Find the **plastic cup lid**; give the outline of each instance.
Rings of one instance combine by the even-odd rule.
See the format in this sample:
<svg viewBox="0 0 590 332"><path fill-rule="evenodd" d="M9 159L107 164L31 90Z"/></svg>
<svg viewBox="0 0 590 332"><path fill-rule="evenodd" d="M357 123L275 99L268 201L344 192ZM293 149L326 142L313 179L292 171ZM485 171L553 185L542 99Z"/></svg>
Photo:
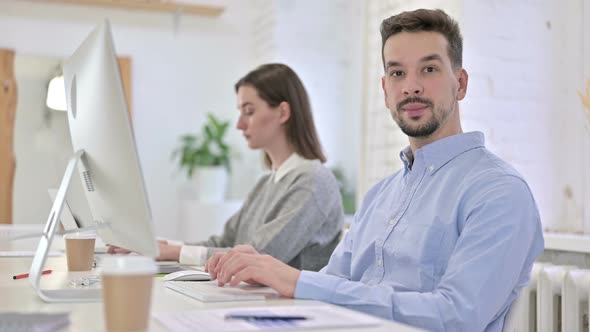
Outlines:
<svg viewBox="0 0 590 332"><path fill-rule="evenodd" d="M95 239L97 236L95 231L84 231L86 232L82 232L68 233L64 235L64 239Z"/></svg>
<svg viewBox="0 0 590 332"><path fill-rule="evenodd" d="M155 274L158 270L153 258L143 256L129 255L110 255L102 258L100 265L103 274L114 275L124 275L147 274Z"/></svg>

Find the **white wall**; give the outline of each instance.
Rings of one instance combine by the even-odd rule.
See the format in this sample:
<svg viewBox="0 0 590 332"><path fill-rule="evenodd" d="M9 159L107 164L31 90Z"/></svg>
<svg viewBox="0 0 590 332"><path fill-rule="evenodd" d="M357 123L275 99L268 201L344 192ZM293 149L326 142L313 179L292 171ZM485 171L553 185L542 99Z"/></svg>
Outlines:
<svg viewBox="0 0 590 332"><path fill-rule="evenodd" d="M236 1L228 4L227 12L220 18L183 17L175 34L172 15L145 13L129 13L125 11L98 9L86 9L73 6L8 2L0 2L0 47L15 49L18 55L48 55L60 57L68 56L99 21L106 16L111 20L116 47L119 54L128 55L132 58L134 128L148 193L158 234L168 237L176 228L177 200L176 189L181 177L169 156L182 133L199 131L205 112L210 111L233 121L236 115L235 98L232 84L254 64L250 32L253 15L249 5ZM238 185L232 185L232 195L243 195L254 180L251 175L254 168L260 174L258 155L249 151L238 132L231 130L230 141L239 151L243 163L250 166L244 168L234 167L233 178ZM44 209L31 200L28 208ZM49 211L39 211L39 215L45 215ZM29 220L17 220L14 222L29 222Z"/></svg>
<svg viewBox="0 0 590 332"><path fill-rule="evenodd" d="M584 232L584 179L589 178L582 156L590 152L584 148L590 137L584 133L583 125L585 121L581 104L575 90L583 85L583 60L590 55L583 52L583 0L560 2L544 0L540 1L507 1L483 2L465 1L463 26L465 37L465 65L471 75L468 96L462 106L465 128L485 131L488 147L513 165L525 176L537 200L545 229L572 232Z"/></svg>
<svg viewBox="0 0 590 332"><path fill-rule="evenodd" d="M581 153L583 157L582 172L584 172L584 200L582 205L584 206L584 231L586 234L590 233L590 177L587 170L590 169L590 138L590 117L587 117L584 122L585 134L581 134L584 136ZM584 63L583 76L587 85L590 80L590 3L587 1L582 3L583 9L582 29L583 41L583 59ZM584 91L584 87L580 86L580 91Z"/></svg>
<svg viewBox="0 0 590 332"><path fill-rule="evenodd" d="M356 179L360 150L359 142L362 78L362 20L363 6L361 1L336 0L326 1L304 0L293 1L289 0L280 0L275 2L276 13L274 42L277 61L288 63L298 73L305 85L311 100L314 117L321 141L327 155L329 167L341 167L349 181L354 184Z"/></svg>
<svg viewBox="0 0 590 332"><path fill-rule="evenodd" d="M67 126L67 113L51 111L44 106L48 80L60 64L61 58L54 57L16 56L15 61L15 77L18 83L18 108L15 119L14 151L17 164L14 181L13 204L15 208L13 212L13 218L16 222L33 223L45 223L51 204L47 189L56 185L56 179L61 178L64 172L64 165L70 157L72 152L72 147Z"/></svg>

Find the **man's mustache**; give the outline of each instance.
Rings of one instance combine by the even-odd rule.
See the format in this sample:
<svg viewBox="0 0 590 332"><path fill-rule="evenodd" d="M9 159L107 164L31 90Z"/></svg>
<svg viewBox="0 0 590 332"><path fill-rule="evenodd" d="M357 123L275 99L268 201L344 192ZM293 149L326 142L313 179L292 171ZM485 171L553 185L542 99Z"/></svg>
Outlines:
<svg viewBox="0 0 590 332"><path fill-rule="evenodd" d="M402 101L397 104L397 110L400 111L403 107L404 106L411 103L421 103L427 105L431 107L433 106L433 102L428 99L423 98L419 97L409 97Z"/></svg>

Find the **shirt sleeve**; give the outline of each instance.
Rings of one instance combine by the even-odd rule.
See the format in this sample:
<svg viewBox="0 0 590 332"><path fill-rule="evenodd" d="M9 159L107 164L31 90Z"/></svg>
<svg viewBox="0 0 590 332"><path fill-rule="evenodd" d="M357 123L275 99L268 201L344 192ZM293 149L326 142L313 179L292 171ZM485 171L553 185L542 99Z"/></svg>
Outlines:
<svg viewBox="0 0 590 332"><path fill-rule="evenodd" d="M190 246L215 247L220 248L224 248L233 247L234 245L238 227L240 222L240 216L243 208L240 208L224 225L224 232L220 235L214 235L210 236L208 240L197 242L187 242L186 244Z"/></svg>
<svg viewBox="0 0 590 332"><path fill-rule="evenodd" d="M303 186L293 186L272 209L271 214L275 216L255 231L248 243L261 252L272 256L284 262L288 262L295 258L309 243L312 238L317 234L328 218L328 209L335 204L333 197L325 198L316 197L312 189ZM333 240L333 236L325 241L327 243Z"/></svg>
<svg viewBox="0 0 590 332"><path fill-rule="evenodd" d="M343 270L346 260L331 261L323 272L328 273L303 271L296 285L295 297L325 301L430 330L441 331L483 331L489 323L502 314L516 296L515 289L519 289L527 282L530 269L535 258L544 248L538 212L530 191L522 180L508 176L506 180L479 191L465 201L467 215L464 226L441 281L432 292L398 291L391 286L378 284L369 286L361 282L348 280L345 275L337 272ZM332 264L343 265L333 267ZM345 247L339 251L345 252Z"/></svg>
<svg viewBox="0 0 590 332"><path fill-rule="evenodd" d="M242 207L228 219L224 225L224 232L220 235L212 235L207 240L198 242L186 243L186 245L207 247L209 249L206 258L207 260L214 252L221 251L226 251L235 245L237 234L242 218L244 207L252 201L254 193L256 193L266 180L266 177L264 177L258 181L254 188L248 195Z"/></svg>
<svg viewBox="0 0 590 332"><path fill-rule="evenodd" d="M180 252L179 259L179 264L193 265L204 266L207 260L207 255L208 251L207 247L201 246L195 246L183 245Z"/></svg>
<svg viewBox="0 0 590 332"><path fill-rule="evenodd" d="M320 230L329 220L329 212L339 203L340 196L336 190L333 195L321 195L317 194L314 186L318 185L314 179L302 177L298 182L287 189L273 206L260 206L259 209L267 209L269 218L263 225L251 231L245 244L250 244L260 252L274 257L284 262L290 262L306 247L310 244L311 239L316 239L319 243L324 240L326 244L333 240L339 229L333 230L323 238L323 234ZM226 223L222 236L212 236L206 241L192 244L208 247L207 259L216 252L225 251L234 246L238 228L242 219L246 219L248 215L242 215L242 208ZM335 227L340 227L340 224L336 223ZM251 200L247 200L246 205ZM257 192L256 188L253 192Z"/></svg>
<svg viewBox="0 0 590 332"><path fill-rule="evenodd" d="M351 278L351 269L352 247L352 240L356 224L354 221L349 229L334 250L328 263L320 272L327 274L336 276L350 280ZM357 216L355 214L355 222Z"/></svg>
<svg viewBox="0 0 590 332"><path fill-rule="evenodd" d="M295 187L290 190L277 205L273 207L275 217L254 231L246 243L251 245L259 252L270 255L284 262L289 262L308 245L308 242L324 223L327 217L316 201L312 192L306 188ZM235 214L226 224L222 236L212 236L206 241L197 243L193 245L208 247L205 261L216 252L228 250L235 245L235 240L239 223L239 214Z"/></svg>

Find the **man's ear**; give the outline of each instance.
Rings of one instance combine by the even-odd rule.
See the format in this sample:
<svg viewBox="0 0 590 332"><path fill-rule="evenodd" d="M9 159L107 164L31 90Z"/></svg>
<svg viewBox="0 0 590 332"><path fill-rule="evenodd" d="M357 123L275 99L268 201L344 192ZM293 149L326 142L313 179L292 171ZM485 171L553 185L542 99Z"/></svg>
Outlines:
<svg viewBox="0 0 590 332"><path fill-rule="evenodd" d="M290 106L288 102L282 101L279 105L280 118L279 119L280 124L284 124L285 123L289 120L291 115L291 111Z"/></svg>
<svg viewBox="0 0 590 332"><path fill-rule="evenodd" d="M385 76L382 76L381 80L383 92L384 92L384 102L387 109L389 109L387 99L387 92L386 85Z"/></svg>
<svg viewBox="0 0 590 332"><path fill-rule="evenodd" d="M457 93L457 100L461 100L466 96L468 84L468 74L465 69L461 68L458 73L458 81L459 85Z"/></svg>

